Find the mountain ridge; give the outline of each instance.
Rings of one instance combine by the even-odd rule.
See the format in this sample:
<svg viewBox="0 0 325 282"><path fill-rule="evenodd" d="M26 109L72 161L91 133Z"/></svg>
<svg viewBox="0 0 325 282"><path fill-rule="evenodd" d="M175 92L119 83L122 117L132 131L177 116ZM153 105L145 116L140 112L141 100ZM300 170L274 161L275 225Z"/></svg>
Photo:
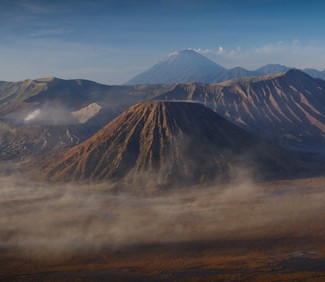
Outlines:
<svg viewBox="0 0 325 282"><path fill-rule="evenodd" d="M234 80L218 84L202 84L198 83L178 84L173 90L156 97L157 100L186 100L197 101L202 103L239 126L253 133L283 145L293 145L298 147L301 145L323 145L325 138L325 81L313 78L301 71L293 69L283 73L256 78L247 78Z"/></svg>
<svg viewBox="0 0 325 282"><path fill-rule="evenodd" d="M66 81L58 80L49 87L43 82L24 81L17 84L0 83L0 119L13 125L17 124L26 125L53 125L51 118L53 116L55 123L66 125L76 117L81 121L86 122L87 130L92 133L100 128L110 121L129 106L142 101L155 99L160 100L177 100L196 101L202 103L237 125L255 134L282 145L294 146L296 148L308 146L321 146L324 142L324 128L325 96L324 80L315 79L300 71L292 69L286 72L258 77L234 79L226 82L212 84L198 83L182 83L150 85L135 85L86 87L82 86L66 88ZM78 81L71 80L68 84L78 85ZM71 108L75 96L79 97ZM60 117L62 121L58 121L56 117ZM60 110L56 108L57 103Z"/></svg>
<svg viewBox="0 0 325 282"><path fill-rule="evenodd" d="M239 128L201 104L197 103L162 101L147 101L132 106L94 135L79 145L69 150L59 159L49 160L50 166L46 166L45 174L51 181L91 181L122 180L128 183L138 183L139 179L141 184L152 183L164 186L174 183L195 184L229 178L234 170L241 165L248 167L258 166L263 171L262 175L284 175L298 169L296 160L292 163L290 154L275 146L263 141ZM286 162L281 161L280 155L287 156Z"/></svg>

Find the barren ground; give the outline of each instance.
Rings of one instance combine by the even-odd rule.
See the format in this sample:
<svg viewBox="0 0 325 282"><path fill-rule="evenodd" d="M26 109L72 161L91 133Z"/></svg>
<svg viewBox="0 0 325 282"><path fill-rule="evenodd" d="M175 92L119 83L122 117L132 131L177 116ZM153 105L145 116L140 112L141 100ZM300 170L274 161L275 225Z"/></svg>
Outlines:
<svg viewBox="0 0 325 282"><path fill-rule="evenodd" d="M196 187L186 192L182 191L163 193L156 195L129 195L112 193L101 187L55 187L24 182L18 177L14 178L7 166L6 175L1 178L0 236L0 281L325 281L325 224L323 220L325 191L325 178L316 178L253 184L247 183L224 189L213 187L202 190Z"/></svg>

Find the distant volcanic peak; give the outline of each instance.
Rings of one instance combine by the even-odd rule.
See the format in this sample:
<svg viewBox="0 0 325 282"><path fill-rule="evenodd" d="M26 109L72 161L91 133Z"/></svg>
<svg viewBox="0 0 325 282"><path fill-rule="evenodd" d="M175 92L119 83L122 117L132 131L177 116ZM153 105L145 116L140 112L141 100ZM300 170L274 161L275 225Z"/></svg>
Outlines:
<svg viewBox="0 0 325 282"><path fill-rule="evenodd" d="M180 58L184 60L193 60L193 62L197 62L203 64L203 63L205 64L218 65L217 63L202 55L198 52L194 50L190 49L183 49L185 50L180 50L169 53L168 57L166 58Z"/></svg>
<svg viewBox="0 0 325 282"><path fill-rule="evenodd" d="M180 50L169 53L169 57L173 56L186 55L197 55L202 56L199 53L191 49L183 49L185 50Z"/></svg>
<svg viewBox="0 0 325 282"><path fill-rule="evenodd" d="M257 69L256 71L262 74L266 74L264 75L270 74L274 74L282 72L284 72L290 69L290 68L284 65L278 64L268 64L264 66Z"/></svg>
<svg viewBox="0 0 325 282"><path fill-rule="evenodd" d="M217 64L206 57L193 50L187 49L185 50L177 51L170 53L166 60L163 61L175 60L175 59L179 60L183 62L187 62L188 64L192 63L194 65L198 65L196 66L203 65L210 65L217 66L223 69L222 67Z"/></svg>
<svg viewBox="0 0 325 282"><path fill-rule="evenodd" d="M147 83L151 84L160 83L174 83L195 82L204 80L205 76L215 75L225 70L223 67L217 64L211 60L192 50L184 50L180 51L174 52L167 57L157 63L145 71L136 76L127 83L130 84L142 84Z"/></svg>

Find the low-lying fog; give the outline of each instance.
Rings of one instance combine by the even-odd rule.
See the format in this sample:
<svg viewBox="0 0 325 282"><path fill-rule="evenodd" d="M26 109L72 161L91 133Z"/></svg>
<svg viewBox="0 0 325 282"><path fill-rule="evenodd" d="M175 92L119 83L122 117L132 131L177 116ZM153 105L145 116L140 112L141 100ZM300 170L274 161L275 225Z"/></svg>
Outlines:
<svg viewBox="0 0 325 282"><path fill-rule="evenodd" d="M96 248L106 247L114 249L140 243L175 242L182 241L248 238L252 239L268 236L303 235L315 228L323 228L318 224L313 224L313 219L321 220L319 215L324 213L325 188L318 184L313 187L295 186L282 187L278 186L255 185L248 181L238 181L228 187L211 187L207 188L197 187L187 188L152 195L110 192L106 185L44 185L26 182L26 180L12 177L0 177L0 248L16 249L26 252L62 252L96 250Z"/></svg>

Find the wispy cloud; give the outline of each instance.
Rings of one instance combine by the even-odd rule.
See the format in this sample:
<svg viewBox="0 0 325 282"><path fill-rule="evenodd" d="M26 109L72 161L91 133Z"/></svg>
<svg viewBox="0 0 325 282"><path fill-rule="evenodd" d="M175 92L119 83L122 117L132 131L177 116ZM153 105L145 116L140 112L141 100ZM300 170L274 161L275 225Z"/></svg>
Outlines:
<svg viewBox="0 0 325 282"><path fill-rule="evenodd" d="M10 1L4 0L4 2L1 7L3 10L0 9L0 16L3 23L0 27L0 35L2 42L7 41L11 41L12 46L15 42L12 40L23 40L30 37L55 37L63 36L74 31L73 27L69 21L69 17L65 17L65 12L70 7L65 7L60 4L53 3L49 1L37 1L33 0L29 1L15 0ZM56 20L60 21L59 25Z"/></svg>
<svg viewBox="0 0 325 282"><path fill-rule="evenodd" d="M64 35L74 32L73 31L71 28L40 28L39 30L31 31L25 36L30 37L48 37Z"/></svg>
<svg viewBox="0 0 325 282"><path fill-rule="evenodd" d="M14 4L18 7L22 8L24 11L35 14L47 14L52 12L52 11L49 7L49 6L42 5L39 3L34 2L30 1L15 1Z"/></svg>
<svg viewBox="0 0 325 282"><path fill-rule="evenodd" d="M221 64L222 64L228 67L241 66L253 69L262 65L270 63L278 63L287 65L292 67L303 68L310 68L325 69L325 45L318 43L303 44L298 40L294 40L292 41L280 41L259 46L253 46L249 48L243 48L239 46L235 48L227 48L223 46L219 46L216 48L212 49L192 48L199 53L207 56Z"/></svg>
<svg viewBox="0 0 325 282"><path fill-rule="evenodd" d="M30 0L12 0L11 3L13 6L19 9L23 12L29 14L40 15L44 14L44 15L57 12L61 12L68 9L70 7L67 5L62 4L62 1L50 1Z"/></svg>

